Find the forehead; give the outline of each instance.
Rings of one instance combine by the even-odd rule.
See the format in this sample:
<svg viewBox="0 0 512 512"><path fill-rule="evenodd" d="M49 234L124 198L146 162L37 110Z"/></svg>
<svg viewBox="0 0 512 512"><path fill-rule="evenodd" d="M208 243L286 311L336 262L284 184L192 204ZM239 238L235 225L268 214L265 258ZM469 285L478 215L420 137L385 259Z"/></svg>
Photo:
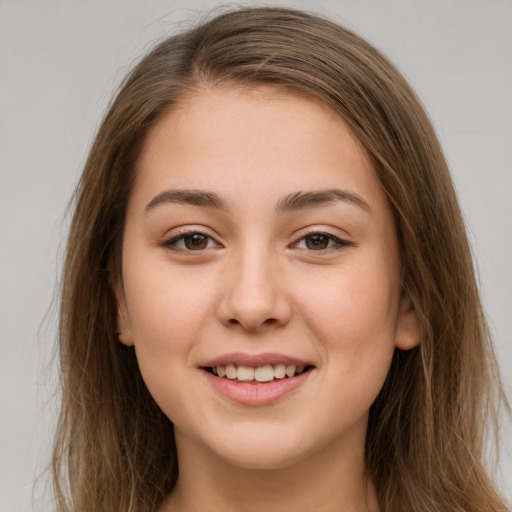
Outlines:
<svg viewBox="0 0 512 512"><path fill-rule="evenodd" d="M309 188L327 188L342 184L346 187L358 187L382 195L367 154L348 127L335 112L319 102L303 96L269 87L260 87L251 89L204 89L189 97L164 115L149 132L137 164L136 188L153 189L168 186L194 188L209 186L235 187L242 182L254 190L266 187L276 192L293 180L297 186Z"/></svg>
<svg viewBox="0 0 512 512"><path fill-rule="evenodd" d="M359 197L369 205L379 229L394 230L394 224L386 197L374 174L370 159L344 121L326 106L303 96L266 87L254 89L205 89L192 96L164 115L149 132L137 165L135 182L128 206L128 221L132 212L143 212L156 196L168 190L195 190L212 192L224 199L238 218L248 220L259 212L275 212L279 203L294 193L337 189Z"/></svg>

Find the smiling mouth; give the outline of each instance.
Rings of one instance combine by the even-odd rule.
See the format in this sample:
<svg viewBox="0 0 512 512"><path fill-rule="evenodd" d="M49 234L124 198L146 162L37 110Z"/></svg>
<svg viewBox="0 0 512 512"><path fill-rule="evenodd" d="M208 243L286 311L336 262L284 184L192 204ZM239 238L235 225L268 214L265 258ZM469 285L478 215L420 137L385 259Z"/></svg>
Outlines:
<svg viewBox="0 0 512 512"><path fill-rule="evenodd" d="M246 384L260 384L292 378L307 372L315 368L311 365L301 366L297 366L289 364L280 363L273 365L269 364L257 367L253 367L245 365L227 364L228 365L206 366L204 370L218 377L235 382Z"/></svg>

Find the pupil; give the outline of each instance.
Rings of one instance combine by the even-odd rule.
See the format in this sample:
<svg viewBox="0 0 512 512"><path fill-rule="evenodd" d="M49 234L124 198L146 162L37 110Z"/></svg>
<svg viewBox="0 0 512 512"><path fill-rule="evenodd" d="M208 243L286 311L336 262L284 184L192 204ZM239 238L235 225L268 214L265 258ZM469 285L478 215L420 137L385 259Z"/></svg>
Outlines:
<svg viewBox="0 0 512 512"><path fill-rule="evenodd" d="M199 234L193 234L185 236L185 244L188 249L193 250L204 249L207 245L207 237L203 235Z"/></svg>
<svg viewBox="0 0 512 512"><path fill-rule="evenodd" d="M328 246L329 238L324 235L313 235L311 236L306 238L306 246L310 249L315 250L324 249Z"/></svg>

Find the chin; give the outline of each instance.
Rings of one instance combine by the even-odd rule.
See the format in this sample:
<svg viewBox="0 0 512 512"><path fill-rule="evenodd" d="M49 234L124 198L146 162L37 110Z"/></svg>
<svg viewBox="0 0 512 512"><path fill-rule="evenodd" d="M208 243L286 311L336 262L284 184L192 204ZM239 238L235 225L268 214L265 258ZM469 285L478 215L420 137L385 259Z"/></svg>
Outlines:
<svg viewBox="0 0 512 512"><path fill-rule="evenodd" d="M290 432L273 434L263 428L260 429L248 429L243 436L225 436L218 444L214 442L213 451L228 464L241 468L257 470L274 470L286 468L306 457L311 450L307 450L308 444L304 438L299 439Z"/></svg>
<svg viewBox="0 0 512 512"><path fill-rule="evenodd" d="M262 449L260 446L253 449L243 450L237 448L236 452L224 453L221 456L226 463L233 466L245 469L254 470L280 470L289 467L301 459L303 454L299 454L296 450L292 453L280 450Z"/></svg>

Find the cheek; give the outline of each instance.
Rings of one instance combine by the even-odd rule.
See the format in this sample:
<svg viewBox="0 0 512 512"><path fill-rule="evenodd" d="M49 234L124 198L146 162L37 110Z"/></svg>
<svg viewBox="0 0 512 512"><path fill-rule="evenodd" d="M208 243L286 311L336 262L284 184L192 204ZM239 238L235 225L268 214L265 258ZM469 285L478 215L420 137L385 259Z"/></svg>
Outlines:
<svg viewBox="0 0 512 512"><path fill-rule="evenodd" d="M381 268L369 265L345 265L309 276L306 281L303 277L301 284L297 289L297 300L302 310L307 311L307 317L320 328L325 328L330 331L339 328L357 331L374 330L394 328L398 317L399 291L392 272L387 268Z"/></svg>
<svg viewBox="0 0 512 512"><path fill-rule="evenodd" d="M207 309L210 298L206 291L210 288L203 280L200 274L173 267L166 261L154 263L150 259L150 264L146 265L139 264L131 266L132 271L125 279L125 288L128 301L129 315L136 344L149 344L160 345L167 351L180 351L189 343L191 334L201 326L202 322L201 310Z"/></svg>
<svg viewBox="0 0 512 512"><path fill-rule="evenodd" d="M386 373L394 348L398 307L398 288L394 283L393 274L390 269L380 264L373 265L348 265L341 267L334 272L330 269L324 276L319 275L300 288L297 298L303 319L307 324L309 330L320 342L323 357L331 363L343 374L364 374L370 377L372 372L377 372L376 378L381 379Z"/></svg>
<svg viewBox="0 0 512 512"><path fill-rule="evenodd" d="M189 376L195 369L189 363L207 317L200 312L209 311L208 295L200 284L201 279L195 278L191 272L181 272L170 266L168 261L159 262L149 260L149 264L142 264L142 258L138 264L129 266L130 261L127 257L125 268L130 269L125 275L125 288L136 355L141 374L151 394L160 407L172 421L176 421L190 406L185 398L192 392L188 388Z"/></svg>

